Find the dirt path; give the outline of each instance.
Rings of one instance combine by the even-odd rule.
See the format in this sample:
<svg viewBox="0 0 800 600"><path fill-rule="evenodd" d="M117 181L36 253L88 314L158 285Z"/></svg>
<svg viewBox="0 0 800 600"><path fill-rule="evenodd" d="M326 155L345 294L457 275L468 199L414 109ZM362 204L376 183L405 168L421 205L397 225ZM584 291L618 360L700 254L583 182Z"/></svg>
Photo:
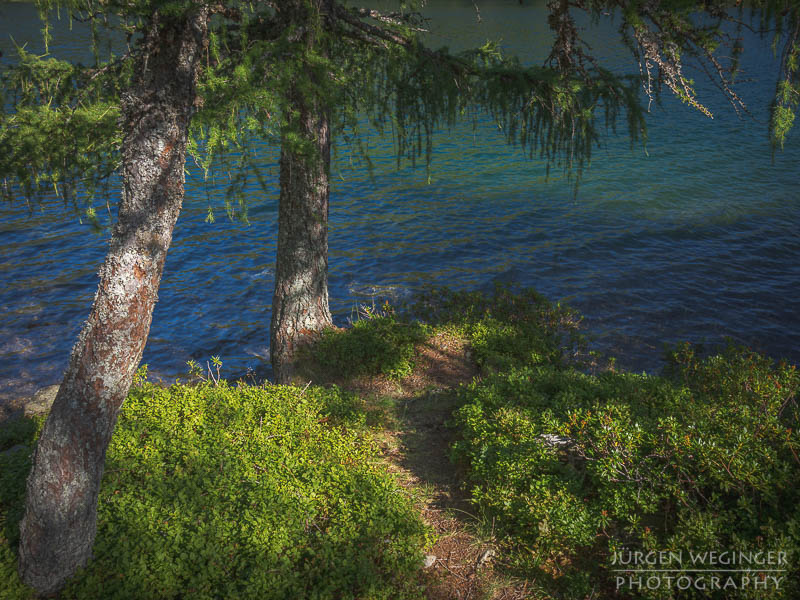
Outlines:
<svg viewBox="0 0 800 600"><path fill-rule="evenodd" d="M496 553L491 524L482 522L468 502L463 485L463 475L451 461L448 454L456 432L446 426L458 404L457 388L480 374L463 339L442 332L418 346L413 373L397 382L381 377L360 378L354 381L336 381L337 385L359 395L372 405L381 407L387 412L384 431L379 436L381 447L390 469L416 500L423 519L436 533L437 541L428 553L422 582L426 589L426 596L432 600L515 600L527 597L525 582L512 581L493 569Z"/></svg>

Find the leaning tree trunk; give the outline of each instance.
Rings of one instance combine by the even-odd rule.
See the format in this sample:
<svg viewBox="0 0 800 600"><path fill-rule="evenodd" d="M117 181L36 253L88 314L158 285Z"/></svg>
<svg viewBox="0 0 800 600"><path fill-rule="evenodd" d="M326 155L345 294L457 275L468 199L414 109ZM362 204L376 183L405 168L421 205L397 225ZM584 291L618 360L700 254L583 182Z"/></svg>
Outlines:
<svg viewBox="0 0 800 600"><path fill-rule="evenodd" d="M20 526L19 567L22 580L42 595L56 593L76 570L87 563L95 536L97 503L105 456L120 407L127 394L145 347L165 259L184 194L184 171L187 131L196 98L196 73L206 36L208 9L202 8L176 22L160 23L156 15L152 19L135 72L133 86L122 100L122 171L123 193L108 253L100 272L100 281L91 312L74 348L65 376L36 447L33 468L28 479L25 514Z"/></svg>
<svg viewBox="0 0 800 600"><path fill-rule="evenodd" d="M280 161L280 186L278 238L274 297L272 307L271 336L270 352L275 381L279 383L290 383L294 356L299 346L309 341L324 328L332 324L328 300L327 278L330 147L330 133L327 115L319 99L307 100L294 90L289 94L297 114L291 125L302 142L283 140Z"/></svg>

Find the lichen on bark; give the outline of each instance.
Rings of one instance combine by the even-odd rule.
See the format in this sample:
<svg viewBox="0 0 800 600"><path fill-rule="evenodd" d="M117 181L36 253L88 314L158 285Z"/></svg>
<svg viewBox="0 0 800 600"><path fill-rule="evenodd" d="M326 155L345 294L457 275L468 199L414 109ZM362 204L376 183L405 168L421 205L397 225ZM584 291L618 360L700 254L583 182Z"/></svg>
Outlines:
<svg viewBox="0 0 800 600"><path fill-rule="evenodd" d="M145 347L166 256L183 199L185 157L188 128L195 102L197 69L206 40L208 8L197 7L181 17L165 20L154 14L144 37L132 88L123 96L122 198L107 257L100 271L100 281L91 311L71 355L69 365L36 447L32 471L28 478L25 513L20 525L19 568L22 579L42 596L57 593L71 575L89 561L97 527L97 504L106 451L120 410Z"/></svg>

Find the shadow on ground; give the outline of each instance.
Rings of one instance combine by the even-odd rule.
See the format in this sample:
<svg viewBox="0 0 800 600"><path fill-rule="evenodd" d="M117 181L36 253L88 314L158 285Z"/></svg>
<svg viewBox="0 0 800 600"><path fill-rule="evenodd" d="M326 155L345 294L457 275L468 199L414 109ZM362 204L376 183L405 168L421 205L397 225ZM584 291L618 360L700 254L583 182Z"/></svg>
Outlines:
<svg viewBox="0 0 800 600"><path fill-rule="evenodd" d="M414 347L413 371L401 379L384 376L321 377L320 372L300 371L299 383L336 385L359 396L364 402L363 411L374 414L383 412L382 416L371 419L383 427L378 436L389 469L415 498L424 520L436 533L437 540L426 556L426 566L420 575L426 596L432 600L518 599L526 597L525 582L513 581L494 569L495 545L491 524L475 514L464 485L465 472L450 460L450 449L458 433L447 424L460 404L459 387L472 381L479 373L468 344L458 336L440 331Z"/></svg>

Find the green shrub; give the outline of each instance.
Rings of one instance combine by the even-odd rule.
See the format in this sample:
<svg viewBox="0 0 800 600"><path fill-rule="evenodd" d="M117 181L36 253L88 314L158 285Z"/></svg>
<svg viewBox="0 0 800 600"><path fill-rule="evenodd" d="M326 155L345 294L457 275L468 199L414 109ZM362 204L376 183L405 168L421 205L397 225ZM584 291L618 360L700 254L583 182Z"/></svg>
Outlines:
<svg viewBox="0 0 800 600"><path fill-rule="evenodd" d="M576 312L568 307L551 302L533 290L524 290L498 284L490 294L478 292L457 292L444 288L437 288L421 294L411 308L412 313L436 326L452 328L469 339L477 363L484 370L505 371L518 364L560 364L571 361L585 346L585 341L578 331L580 318Z"/></svg>
<svg viewBox="0 0 800 600"><path fill-rule="evenodd" d="M231 598L244 599L412 597L418 595L414 576L421 563L425 531L408 498L376 462L376 451L365 438L349 430L326 425L324 407L337 403L336 391L273 386L233 388L223 382L217 387L206 384L195 387L175 385L167 389L148 384L132 390L124 405L108 452L99 503L98 529L93 561L68 584L62 598ZM2 547L2 574L13 574L15 559L6 542ZM4 500L3 514L13 510Z"/></svg>
<svg viewBox="0 0 800 600"><path fill-rule="evenodd" d="M17 575L17 560L16 549L19 539L19 523L23 513L26 478L31 466L31 452L25 448L8 453L0 453L0 599L30 598L29 590L20 581ZM0 432L9 449L17 444L32 444L34 435L39 431L42 419L26 419L1 424Z"/></svg>
<svg viewBox="0 0 800 600"><path fill-rule="evenodd" d="M355 321L352 327L347 329L326 329L320 338L301 354L301 360L309 362L317 369L322 369L328 378L339 379L347 379L364 375L376 375L381 374L393 379L399 379L410 374L414 365L415 345L423 341L429 333L429 328L421 323L407 322L399 318L390 310L385 310L379 313L369 313L366 318Z"/></svg>
<svg viewBox="0 0 800 600"><path fill-rule="evenodd" d="M732 347L701 362L687 345L674 351L667 378L611 372L590 376L556 362L518 365L508 372L493 374L463 390L465 404L455 416L464 438L456 445L455 454L470 465L473 500L505 535L515 566L542 584L555 597L572 598L602 593L625 597L766 597L763 589L678 590L661 583L657 589L618 584L612 557L621 551L684 551L682 567L691 575L688 551L787 552L780 575L788 576L779 589L769 588L769 598L792 598L798 596L797 563L800 558L800 472L797 399L800 377L793 366L778 365L743 348Z"/></svg>
<svg viewBox="0 0 800 600"><path fill-rule="evenodd" d="M42 417L17 417L2 423L0 427L0 452L7 450L18 444L29 445L33 442L43 424L44 420Z"/></svg>
<svg viewBox="0 0 800 600"><path fill-rule="evenodd" d="M33 418L23 417L4 422L0 427L0 583L0 598L5 598L2 594L4 585L8 586L9 597L25 597L26 591L16 576L16 556L12 550L17 546L19 538L19 523L23 513L26 478L31 466L31 448L44 422L44 418L39 416Z"/></svg>

